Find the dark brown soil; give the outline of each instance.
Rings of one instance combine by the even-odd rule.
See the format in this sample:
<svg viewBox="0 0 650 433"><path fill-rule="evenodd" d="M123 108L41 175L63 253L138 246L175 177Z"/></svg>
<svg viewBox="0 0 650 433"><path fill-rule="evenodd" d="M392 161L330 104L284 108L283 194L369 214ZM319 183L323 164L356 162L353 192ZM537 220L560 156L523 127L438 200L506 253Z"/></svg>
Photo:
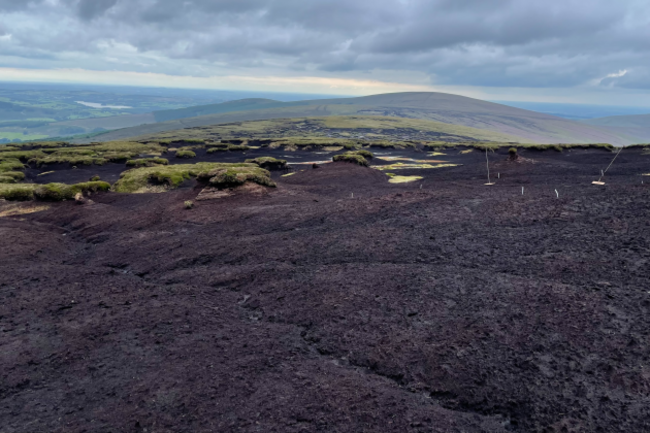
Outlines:
<svg viewBox="0 0 650 433"><path fill-rule="evenodd" d="M0 219L0 432L526 432L646 432L650 430L650 286L650 196L641 174L649 171L650 156L623 153L600 188L591 184L614 155L600 151L521 153L531 164L510 163L506 153L491 155L496 186L486 187L484 153L465 158L463 167L418 172L426 178L416 184L392 185L378 171L342 162L277 178L279 187L264 195L239 193L224 199L196 202L193 210L184 210L184 201L196 199L198 190L191 187L163 194L93 196L94 204L60 203L43 212Z"/></svg>

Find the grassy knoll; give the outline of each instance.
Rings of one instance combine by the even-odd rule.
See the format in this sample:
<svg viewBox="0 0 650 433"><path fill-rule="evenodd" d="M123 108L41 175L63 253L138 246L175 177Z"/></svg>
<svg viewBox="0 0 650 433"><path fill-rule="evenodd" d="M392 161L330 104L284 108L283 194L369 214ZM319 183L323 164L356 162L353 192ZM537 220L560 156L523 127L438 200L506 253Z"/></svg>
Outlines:
<svg viewBox="0 0 650 433"><path fill-rule="evenodd" d="M166 190L177 188L185 181L197 176L202 173L206 173L216 169L237 167L260 168L255 165L242 163L238 164L214 163L203 162L194 164L184 164L165 166L138 168L126 171L114 185L113 190L117 192L128 193L163 192Z"/></svg>

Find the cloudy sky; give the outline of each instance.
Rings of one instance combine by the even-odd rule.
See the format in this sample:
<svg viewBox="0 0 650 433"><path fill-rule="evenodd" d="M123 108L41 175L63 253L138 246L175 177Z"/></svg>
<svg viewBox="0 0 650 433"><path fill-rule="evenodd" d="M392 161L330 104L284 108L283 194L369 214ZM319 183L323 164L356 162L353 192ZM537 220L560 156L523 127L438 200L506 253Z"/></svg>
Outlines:
<svg viewBox="0 0 650 433"><path fill-rule="evenodd" d="M487 99L650 106L650 2L644 0L49 0L0 0L0 80L71 82L339 94L358 95L398 91L429 90L463 94Z"/></svg>

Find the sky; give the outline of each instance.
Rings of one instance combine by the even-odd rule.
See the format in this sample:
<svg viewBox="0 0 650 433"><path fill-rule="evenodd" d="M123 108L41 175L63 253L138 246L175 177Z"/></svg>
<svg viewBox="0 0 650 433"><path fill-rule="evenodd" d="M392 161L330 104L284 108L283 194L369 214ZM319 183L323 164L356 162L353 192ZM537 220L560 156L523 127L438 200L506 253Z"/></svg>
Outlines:
<svg viewBox="0 0 650 433"><path fill-rule="evenodd" d="M57 82L344 95L362 95L406 91L440 91L491 100L620 105L650 107L650 2L644 0L227 0L0 0L0 81Z"/></svg>

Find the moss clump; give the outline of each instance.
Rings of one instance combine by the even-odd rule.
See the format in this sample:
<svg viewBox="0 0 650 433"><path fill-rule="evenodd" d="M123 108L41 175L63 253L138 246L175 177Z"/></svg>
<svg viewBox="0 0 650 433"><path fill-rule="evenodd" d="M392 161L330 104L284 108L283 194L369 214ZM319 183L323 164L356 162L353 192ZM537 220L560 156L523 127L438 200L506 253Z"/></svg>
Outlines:
<svg viewBox="0 0 650 433"><path fill-rule="evenodd" d="M44 185L40 185L35 188L33 192L35 198L44 201L60 201L73 199L76 194L80 193L84 194L90 192L108 191L111 186L109 183L100 181L92 181L72 185L68 185L60 183L52 183Z"/></svg>
<svg viewBox="0 0 650 433"><path fill-rule="evenodd" d="M45 201L60 201L73 199L77 193L83 193L106 191L110 190L110 185L106 182L97 181L99 182L86 182L72 185L68 185L59 183L52 183L44 185L28 184L0 185L0 197L10 201L23 201L35 199Z"/></svg>
<svg viewBox="0 0 650 433"><path fill-rule="evenodd" d="M147 167L151 167L161 165L168 165L169 161L164 158L141 158L143 159L128 160L125 164L129 167L136 168Z"/></svg>
<svg viewBox="0 0 650 433"><path fill-rule="evenodd" d="M226 146L220 146L218 147L212 147L208 148L207 153L207 154L211 154L219 152L226 152L228 151L228 147Z"/></svg>
<svg viewBox="0 0 650 433"><path fill-rule="evenodd" d="M219 168L232 167L257 167L254 165L241 163L237 164L217 163L210 163L204 162L193 164L183 164L163 166L137 168L126 171L121 174L120 178L113 187L113 191L125 193L161 192L178 187L186 180L198 176L198 174Z"/></svg>
<svg viewBox="0 0 650 433"><path fill-rule="evenodd" d="M25 179L25 174L21 172L11 171L7 171L9 172L4 172L0 173L0 183L16 183Z"/></svg>
<svg viewBox="0 0 650 433"><path fill-rule="evenodd" d="M10 201L24 201L33 200L34 196L33 192L36 185L32 184L0 184L0 198Z"/></svg>
<svg viewBox="0 0 650 433"><path fill-rule="evenodd" d="M367 159L371 159L374 157L373 153L367 150L358 150L352 153L355 153L362 156Z"/></svg>
<svg viewBox="0 0 650 433"><path fill-rule="evenodd" d="M269 170L279 170L287 168L287 161L285 160L278 159L271 157L260 157L253 159L246 159L245 163L255 164L262 168Z"/></svg>
<svg viewBox="0 0 650 433"><path fill-rule="evenodd" d="M5 172L21 170L25 168L25 166L20 160L13 158L6 159L0 159L0 173L5 173Z"/></svg>
<svg viewBox="0 0 650 433"><path fill-rule="evenodd" d="M229 151L245 151L250 150L250 147L246 145L229 145L228 148Z"/></svg>
<svg viewBox="0 0 650 433"><path fill-rule="evenodd" d="M333 156L333 162L340 162L338 161L353 163L363 166L369 166L369 164L365 157L357 151L352 152L347 152L343 154Z"/></svg>
<svg viewBox="0 0 650 433"><path fill-rule="evenodd" d="M240 166L223 167L198 174L198 179L207 183L211 186L219 188L228 188L242 185L247 182L251 182L270 187L274 187L277 185L270 179L270 172L254 165L249 165L244 167Z"/></svg>
<svg viewBox="0 0 650 433"><path fill-rule="evenodd" d="M191 209L195 206L194 205L193 201L185 201L184 204L185 209Z"/></svg>
<svg viewBox="0 0 650 433"><path fill-rule="evenodd" d="M186 150L182 149L177 151L175 156L176 158L187 159L191 159L196 157L196 153L190 150Z"/></svg>

